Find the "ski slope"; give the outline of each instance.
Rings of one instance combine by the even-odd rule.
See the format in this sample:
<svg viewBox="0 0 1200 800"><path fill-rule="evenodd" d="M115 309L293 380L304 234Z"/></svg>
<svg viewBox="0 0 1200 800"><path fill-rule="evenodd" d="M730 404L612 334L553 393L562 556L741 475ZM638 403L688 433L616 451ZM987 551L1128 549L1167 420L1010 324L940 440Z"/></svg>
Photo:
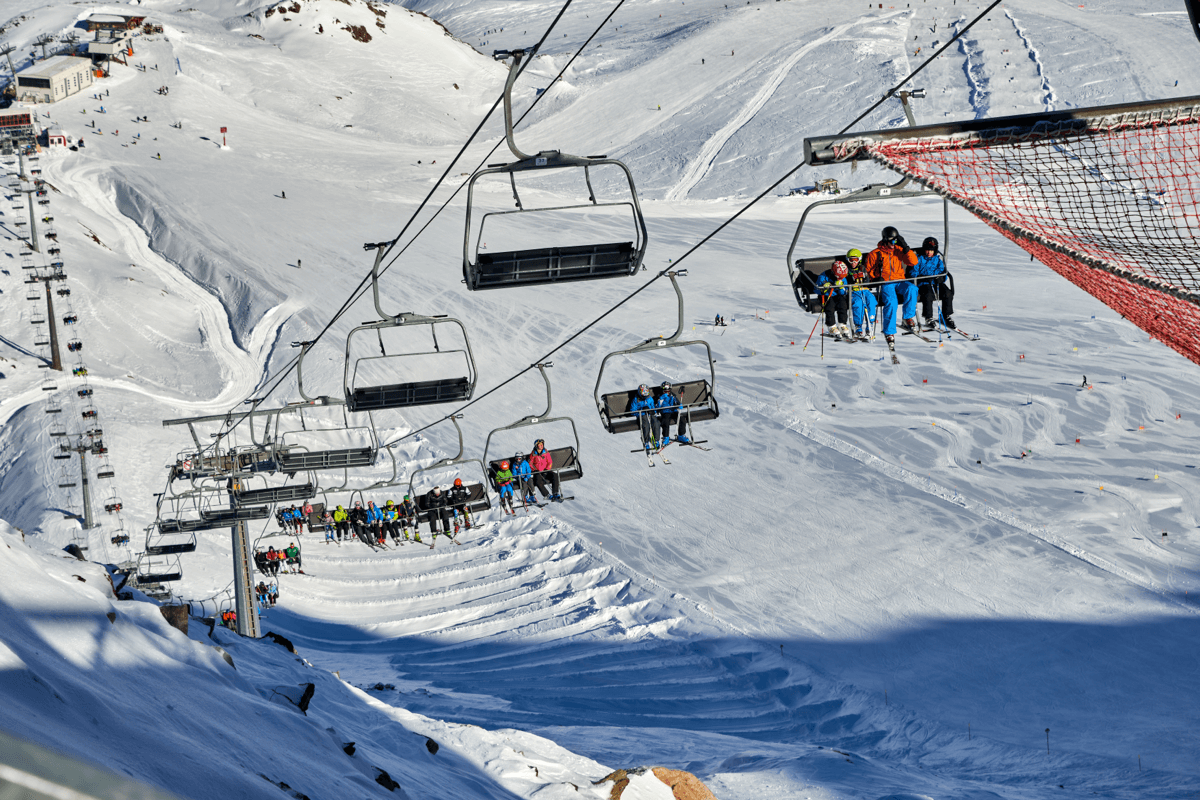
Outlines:
<svg viewBox="0 0 1200 800"><path fill-rule="evenodd" d="M574 500L504 518L494 508L454 543L380 549L301 536L306 574L280 576L281 599L262 625L291 639L300 656L193 622L189 638L166 626L150 603L114 601L99 567L64 560L57 549L84 534L94 562L118 564L139 551L169 464L192 444L184 428L162 428L162 419L226 412L260 391L326 323L371 267L361 244L393 238L497 96L506 72L490 51L530 44L558 10L557 4L304 2L260 5L205 0L189 10L152 0L139 7L167 33L135 40L134 68L115 67L102 101L83 95L40 110L87 146L42 156L86 359L132 543L113 546L114 519L81 535L77 493L59 488L19 266L13 211L5 206L0 328L0 519L25 533L3 530L3 728L188 797L277 796L280 781L311 797L383 794L372 770L385 769L411 797L606 797L611 770L644 765L691 770L720 798L1183 796L1198 789L1195 652L1200 641L1194 403L1200 371L963 213L952 210L948 260L957 280L957 323L980 339L898 337L898 367L881 343L821 343L788 287L783 257L807 199L786 192L830 176L851 187L885 177L877 168L802 171L685 262L685 336L712 346L721 418L697 428L711 452L671 445L655 468L597 423L592 391L602 355L675 330L676 301L666 280L653 284L551 357L554 412L575 418L585 479L564 485ZM533 363L661 270L802 159L803 136L839 131L974 13L943 1L868 11L794 0L734 7L706 1L625 6L517 132L522 147L621 157L634 173L649 227L648 271L626 280L468 294L460 282L464 208L460 196L381 278L383 309L454 315L468 327L484 393ZM918 123L1200 93L1195 41L1167 2L1069 4L1010 0L923 73L928 96L914 105ZM942 233L939 203L900 202L814 213L800 248L818 255L873 246L881 226L895 223L910 241ZM488 431L544 409L543 383L530 372L464 412L466 455L480 457ZM202 532L174 592L209 615L230 596L229 535ZM521 112L612 6L579 0L516 87ZM368 294L305 357L305 391L338 396L349 329L377 316ZM604 389L700 378L708 369L694 347L612 365ZM27 17L7 34L21 47L108 6L9 4L3 18ZM401 478L457 451L455 430L445 422L397 444ZM442 418L447 406L373 414L379 437L391 442ZM570 434L563 424L497 436L496 452L526 450L537 435L553 446ZM450 176L457 185L503 135L496 115ZM384 460L319 498L336 504L392 472ZM277 697L276 686L318 685L307 718ZM861 128L902 124L899 103L885 103ZM261 547L289 543L269 521L252 526ZM639 779L625 795L660 796L662 786ZM503 186L479 195L495 207L511 202ZM292 378L269 401L300 399ZM77 412L70 378L61 378L64 406ZM277 737L243 729L251 712ZM205 767L238 753L216 780ZM367 496L400 499L402 486Z"/></svg>

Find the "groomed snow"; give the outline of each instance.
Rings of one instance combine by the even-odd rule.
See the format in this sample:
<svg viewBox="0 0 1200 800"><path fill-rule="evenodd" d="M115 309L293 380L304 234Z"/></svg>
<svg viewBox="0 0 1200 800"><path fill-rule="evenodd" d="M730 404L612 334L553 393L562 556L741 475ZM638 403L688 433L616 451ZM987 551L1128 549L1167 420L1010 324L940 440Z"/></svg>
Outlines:
<svg viewBox="0 0 1200 800"><path fill-rule="evenodd" d="M281 599L262 624L293 641L300 655L193 621L188 638L166 625L153 603L115 600L101 567L67 559L59 548L85 536L92 562L119 564L140 550L169 466L192 440L160 420L236 409L323 327L371 266L360 245L393 238L497 95L506 71L485 52L531 44L559 7L551 3L339 2L171 4L150 0L137 8L166 33L135 39L135 56L95 90L39 110L86 147L41 155L90 381L117 478L96 484L100 528L81 534L52 449L11 203L1 208L0 352L0 727L186 797L278 796L280 781L310 797L387 795L373 772L384 768L410 797L607 797L596 781L618 768L660 765L694 772L722 799L940 797L1181 797L1198 790L1197 565L1197 369L970 217L952 209L948 259L956 278L959 325L980 340L898 337L898 367L880 343L805 343L815 319L796 308L783 261L806 199L786 191L831 176L850 187L887 177L875 168L802 171L685 262L686 335L713 347L721 418L698 428L711 452L671 446L654 469L597 423L592 391L602 355L675 329L674 293L660 280L553 356L554 412L575 418L585 479L565 485L575 500L503 520L495 509L455 544L379 550L302 535L306 575L280 575ZM383 310L453 315L468 326L483 393L535 361L646 281L802 159L803 137L840 130L984 5L937 2L867 11L798 0L752 5L666 1L625 6L517 132L523 147L621 157L635 174L649 228L648 271L626 280L468 294L461 283L462 197L383 276ZM1009 0L922 75L918 123L1200 93L1198 46L1172 4ZM819 255L872 246L882 225L896 224L911 242L942 233L940 204L903 201L813 214L802 249ZM229 596L229 534L202 532L173 591L209 616ZM532 372L464 412L466 455L479 458L489 430L543 410L544 387ZM521 112L612 6L578 0L516 88ZM376 314L368 294L335 325L303 364L307 394L340 394L347 333ZM63 34L92 12L117 13L130 7L6 3L6 36L24 53L40 33ZM606 369L604 390L702 376L704 351L690 347ZM401 477L458 449L446 422L397 445ZM372 415L380 438L392 442L448 412L446 406ZM562 423L495 437L499 454L570 435ZM450 175L457 184L501 137L498 115ZM392 472L387 458L321 498L336 504ZM120 495L130 547L111 545L116 519L99 509L109 494ZM278 694L310 681L317 687L306 717ZM62 375L57 393L76 428L78 381ZM863 129L903 123L894 101L861 123ZM251 526L260 546L289 543L269 521ZM624 796L657 797L662 786L639 777ZM506 186L479 194L494 209L511 204ZM336 425L341 414L312 412L306 427ZM530 196L551 200L567 190L549 182ZM300 399L292 379L268 403ZM562 232L557 220L527 231Z"/></svg>

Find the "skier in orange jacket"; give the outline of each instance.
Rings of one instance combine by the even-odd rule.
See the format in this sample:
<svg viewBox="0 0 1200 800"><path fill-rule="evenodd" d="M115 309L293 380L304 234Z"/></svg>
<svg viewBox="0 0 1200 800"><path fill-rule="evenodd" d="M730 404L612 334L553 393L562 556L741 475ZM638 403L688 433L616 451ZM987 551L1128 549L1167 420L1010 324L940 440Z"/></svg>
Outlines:
<svg viewBox="0 0 1200 800"><path fill-rule="evenodd" d="M908 271L918 263L918 255L910 249L895 227L889 226L883 229L881 239L876 248L866 255L865 264L868 276L872 280L890 281L881 287L883 329L887 342L893 342L896 329L896 315L898 305L903 304L904 327L908 330L916 331L916 315L917 291L911 283L905 282Z"/></svg>

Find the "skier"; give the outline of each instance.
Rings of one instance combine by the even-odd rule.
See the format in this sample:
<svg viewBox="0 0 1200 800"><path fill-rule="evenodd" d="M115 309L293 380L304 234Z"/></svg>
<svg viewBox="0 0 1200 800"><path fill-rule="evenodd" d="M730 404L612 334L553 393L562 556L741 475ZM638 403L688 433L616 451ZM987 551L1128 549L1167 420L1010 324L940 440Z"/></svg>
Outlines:
<svg viewBox="0 0 1200 800"><path fill-rule="evenodd" d="M660 421L664 445L670 442L670 431L673 424L678 418L678 429L676 441L682 444L690 444L690 439L686 434L687 418L681 414L680 400L673 393L670 381L664 381L661 385L661 392L656 401L656 407L659 411Z"/></svg>
<svg viewBox="0 0 1200 800"><path fill-rule="evenodd" d="M324 528L325 534L325 542L328 543L335 541L335 532L336 524L333 515L330 511L326 510L323 515L321 522Z"/></svg>
<svg viewBox="0 0 1200 800"><path fill-rule="evenodd" d="M429 523L433 541L435 541L439 532L443 532L449 537L449 524L447 507L448 499L439 486L436 486L422 498L423 509L429 512ZM439 531L439 520L443 530Z"/></svg>
<svg viewBox="0 0 1200 800"><path fill-rule="evenodd" d="M271 607L275 606L278 600L279 594L277 583L274 582L268 586L268 600Z"/></svg>
<svg viewBox="0 0 1200 800"><path fill-rule="evenodd" d="M348 536L350 524L349 519L349 515L342 505L337 505L333 514L333 518L337 531L337 538L340 543L344 538Z"/></svg>
<svg viewBox="0 0 1200 800"><path fill-rule="evenodd" d="M531 480L532 473L532 469L524 454L518 454L515 456L516 464L515 472L523 502L527 504L532 504L536 502L533 492Z"/></svg>
<svg viewBox="0 0 1200 800"><path fill-rule="evenodd" d="M413 528L415 541L421 542L418 526L418 510L416 505L409 495L405 494L402 502L398 508L398 513L403 531L404 539L409 539L408 527Z"/></svg>
<svg viewBox="0 0 1200 800"><path fill-rule="evenodd" d="M873 280L887 281L881 288L883 308L885 338L889 345L894 343L897 307L902 303L905 327L911 330L916 331L916 293L912 285L905 282L906 270L917 264L917 255L909 249L903 238L895 227L888 226L883 229L881 239L876 248L866 256L865 265L868 276Z"/></svg>
<svg viewBox="0 0 1200 800"><path fill-rule="evenodd" d="M287 565L292 573L298 572L301 566L301 560L299 548L293 543L289 543L289 546L285 549L283 554L286 558Z"/></svg>
<svg viewBox="0 0 1200 800"><path fill-rule="evenodd" d="M498 488L502 511L507 507L508 513L515 516L514 499L514 486L515 480L509 460L503 460L495 475L495 481Z"/></svg>
<svg viewBox="0 0 1200 800"><path fill-rule="evenodd" d="M310 532L312 529L314 509L310 501L306 501L301 511L302 515L301 522L306 523ZM301 532L298 525L297 534L298 536Z"/></svg>
<svg viewBox="0 0 1200 800"><path fill-rule="evenodd" d="M463 517L463 527L470 529L472 524L468 506L470 491L464 486L461 478L456 478L453 485L448 494L448 504L453 510L455 535L460 531L459 515Z"/></svg>
<svg viewBox="0 0 1200 800"><path fill-rule="evenodd" d="M834 260L832 266L818 277L816 282L825 316L826 334L839 340L853 338L847 325L848 300L847 279L849 272L847 263L839 258Z"/></svg>
<svg viewBox="0 0 1200 800"><path fill-rule="evenodd" d="M853 248L847 251L846 258L850 268L852 314L856 332L859 338L867 338L873 328L876 316L877 302L875 295L871 288L865 285L868 276L862 263L862 254L860 250Z"/></svg>
<svg viewBox="0 0 1200 800"><path fill-rule="evenodd" d="M284 508L279 508L276 512L276 518L279 528L286 530L288 526L289 518L289 510Z"/></svg>
<svg viewBox="0 0 1200 800"><path fill-rule="evenodd" d="M534 448L528 458L533 474L534 483L543 496L554 502L562 502L560 477L554 468L553 457L546 449L544 440L539 438L535 441ZM545 474L548 474L551 485L551 490L548 494L545 483Z"/></svg>
<svg viewBox="0 0 1200 800"><path fill-rule="evenodd" d="M400 532L401 528L399 511L395 505L394 501L389 499L386 502L383 510L384 518L383 528L386 533L391 536L393 543L400 542Z"/></svg>
<svg viewBox="0 0 1200 800"><path fill-rule="evenodd" d="M295 504L290 508L291 514L291 522L295 535L299 536L302 532L302 528L305 517L304 513Z"/></svg>
<svg viewBox="0 0 1200 800"><path fill-rule="evenodd" d="M935 299L939 299L942 305L941 313L947 327L954 329L956 325L952 318L953 310L953 292L946 279L947 268L943 258L940 254L938 240L933 237L927 237L922 244L922 252L919 256L917 265L913 271L914 276L929 279L917 281L918 295L927 329L936 329L937 320L932 307Z"/></svg>
<svg viewBox="0 0 1200 800"><path fill-rule="evenodd" d="M369 501L367 513L369 531L373 541L383 544L385 543L386 535L384 528L385 517L383 513L376 505L374 501Z"/></svg>
<svg viewBox="0 0 1200 800"><path fill-rule="evenodd" d="M644 448L648 453L653 445L654 449L659 449L658 441L661 433L658 415L655 411L655 401L649 388L646 384L640 384L636 395L630 404L629 411L637 417L640 426Z"/></svg>
<svg viewBox="0 0 1200 800"><path fill-rule="evenodd" d="M269 573L269 566L263 552L259 550L255 550L253 557L256 568L259 572L265 575Z"/></svg>
<svg viewBox="0 0 1200 800"><path fill-rule="evenodd" d="M369 521L367 513L363 508L361 501L355 501L354 508L349 512L348 519L356 534L363 542L368 541L369 534L368 533Z"/></svg>
<svg viewBox="0 0 1200 800"><path fill-rule="evenodd" d="M272 576L277 576L279 569L279 563L283 556L271 546L266 553L266 559Z"/></svg>

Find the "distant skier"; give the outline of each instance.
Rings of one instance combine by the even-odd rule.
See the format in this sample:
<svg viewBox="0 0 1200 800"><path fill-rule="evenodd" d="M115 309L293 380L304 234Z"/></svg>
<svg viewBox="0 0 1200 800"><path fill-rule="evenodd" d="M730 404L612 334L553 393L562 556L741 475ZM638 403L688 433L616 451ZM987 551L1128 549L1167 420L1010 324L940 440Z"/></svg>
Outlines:
<svg viewBox="0 0 1200 800"><path fill-rule="evenodd" d="M942 316L948 328L954 329L956 325L952 318L953 310L953 292L947 281L947 268L943 258L939 253L939 244L937 238L927 236L922 245L922 252L919 256L917 265L913 270L913 276L928 278L917 282L919 300L922 307L922 313L927 329L936 328L937 319L933 311L933 301L940 298Z"/></svg>
<svg viewBox="0 0 1200 800"><path fill-rule="evenodd" d="M849 272L847 263L839 258L834 260L830 268L819 275L816 284L824 312L826 328L826 334L839 340L853 338L847 325L849 300L847 279Z"/></svg>
<svg viewBox="0 0 1200 800"><path fill-rule="evenodd" d="M918 257L908 246L895 227L889 226L883 229L880 242L866 257L865 265L868 276L873 280L886 281L881 288L883 307L883 326L885 338L889 344L893 343L897 325L896 316L898 307L902 303L905 327L916 331L916 293L913 286L905 281L907 269L917 265Z"/></svg>

